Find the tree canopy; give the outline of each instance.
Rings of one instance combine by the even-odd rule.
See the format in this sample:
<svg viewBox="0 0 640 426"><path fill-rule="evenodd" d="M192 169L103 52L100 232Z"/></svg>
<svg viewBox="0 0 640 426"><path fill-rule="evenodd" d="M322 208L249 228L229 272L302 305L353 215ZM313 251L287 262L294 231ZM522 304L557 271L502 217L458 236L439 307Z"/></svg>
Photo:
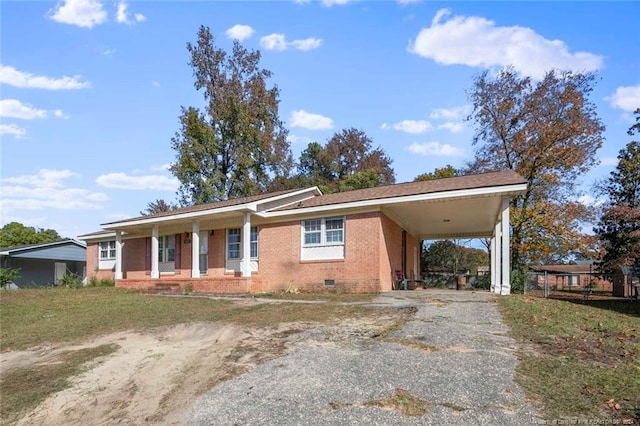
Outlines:
<svg viewBox="0 0 640 426"><path fill-rule="evenodd" d="M172 147L176 152L176 160L169 168L181 183L178 192L179 200L182 205L205 203L263 192L274 176L288 176L292 165L290 146L286 137L288 133L279 117L279 90L277 86L267 87L266 80L272 77L271 71L259 67L260 51L247 51L236 39L230 54L216 46L209 27L201 26L198 32L198 39L195 44L187 43L187 49L191 56L190 64L195 78L194 87L204 95L205 106L202 110L195 107L182 107L180 118L181 128L172 139Z"/></svg>
<svg viewBox="0 0 640 426"><path fill-rule="evenodd" d="M451 165L447 165L441 168L437 168L432 172L424 173L419 175L414 178L414 182L423 181L428 181L437 179L454 177L462 175L462 172Z"/></svg>
<svg viewBox="0 0 640 426"><path fill-rule="evenodd" d="M584 249L589 239L580 231L582 223L592 218L592 210L577 201L578 196L576 185L580 176L597 164L596 152L602 145L604 127L596 112L595 104L589 98L596 80L595 74L549 71L540 82L527 77L519 77L513 69L506 69L493 78L487 71L476 77L469 94L473 109L469 118L476 126L473 143L476 147L475 159L468 164L468 172L484 172L510 169L516 171L528 181L527 193L512 200L511 211L512 237L512 265L520 270L525 262L556 262Z"/></svg>
<svg viewBox="0 0 640 426"><path fill-rule="evenodd" d="M432 242L422 253L421 268L424 272L444 270L454 274L469 271L473 274L477 273L478 266L489 266L488 252L480 249L467 247L454 240L441 240Z"/></svg>
<svg viewBox="0 0 640 426"><path fill-rule="evenodd" d="M604 191L608 198L598 225L594 230L602 243L605 251L599 265L604 272L610 272L621 266L628 265L635 265L640 267L640 141L631 141L619 152L617 165L603 185ZM640 108L635 111L636 117L636 123L629 130L629 135L640 134Z"/></svg>
<svg viewBox="0 0 640 426"><path fill-rule="evenodd" d="M7 247L31 244L54 242L59 241L64 239L55 230L29 227L17 222L10 222L2 227L0 230L0 247Z"/></svg>
<svg viewBox="0 0 640 426"><path fill-rule="evenodd" d="M310 142L306 149L301 152L297 166L297 174L287 178L276 179L271 186L270 190L288 189L316 185L325 193L353 190L394 183L395 177L390 158L381 147L373 148L373 143L371 139L364 131L353 128L345 128L333 135L324 146L317 142Z"/></svg>
<svg viewBox="0 0 640 426"><path fill-rule="evenodd" d="M140 215L146 216L164 212L168 212L176 209L178 206L172 203L168 203L163 199L156 199L155 201L149 202L144 210L140 211Z"/></svg>

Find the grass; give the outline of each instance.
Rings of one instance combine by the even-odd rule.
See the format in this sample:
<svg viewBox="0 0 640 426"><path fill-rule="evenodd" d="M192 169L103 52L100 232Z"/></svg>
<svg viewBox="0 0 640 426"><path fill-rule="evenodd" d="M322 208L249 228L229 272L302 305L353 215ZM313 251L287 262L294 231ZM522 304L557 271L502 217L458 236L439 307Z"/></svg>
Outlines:
<svg viewBox="0 0 640 426"><path fill-rule="evenodd" d="M118 346L114 344L108 344L95 347L61 353L55 361L45 364L14 369L3 373L0 377L0 388L2 392L2 398L0 398L0 416L2 424L10 424L17 420L20 414L34 408L51 394L63 390L69 386L69 378L82 372L87 363L99 357L104 356L116 351Z"/></svg>
<svg viewBox="0 0 640 426"><path fill-rule="evenodd" d="M259 304L248 307L237 305L230 301L200 298L164 297L151 296L121 289L109 288L90 288L74 289L55 288L0 292L1 325L0 330L0 350L20 350L40 345L74 342L93 336L125 330L136 330L182 323L220 321L253 326L270 326L274 324L301 321L312 321L325 322L366 315L371 310L362 306L340 305L336 303L310 304Z"/></svg>
<svg viewBox="0 0 640 426"><path fill-rule="evenodd" d="M584 300L580 297L571 297L556 299L516 295L499 299L499 305L504 319L511 328L511 335L525 347L516 371L516 379L531 398L539 403L543 415L549 420L573 418L640 422L640 303L624 300Z"/></svg>

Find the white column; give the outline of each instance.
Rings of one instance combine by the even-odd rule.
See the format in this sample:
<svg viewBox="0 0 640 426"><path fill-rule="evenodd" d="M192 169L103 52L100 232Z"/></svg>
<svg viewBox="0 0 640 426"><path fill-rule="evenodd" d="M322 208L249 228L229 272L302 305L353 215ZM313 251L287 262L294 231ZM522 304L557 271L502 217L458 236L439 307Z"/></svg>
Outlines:
<svg viewBox="0 0 640 426"><path fill-rule="evenodd" d="M123 279L122 264L122 235L121 231L115 231L115 251L116 249L115 258L115 279Z"/></svg>
<svg viewBox="0 0 640 426"><path fill-rule="evenodd" d="M494 246L495 252L495 283L494 292L500 295L501 281L501 226L501 222L496 222L494 231L495 235L494 238L495 242Z"/></svg>
<svg viewBox="0 0 640 426"><path fill-rule="evenodd" d="M490 281L491 285L490 288L491 292L494 292L497 281L496 280L496 257L495 242L496 238L495 235L491 238L490 249Z"/></svg>
<svg viewBox="0 0 640 426"><path fill-rule="evenodd" d="M250 240L251 220L249 212L245 212L244 216L241 241L242 243L242 258L241 265L242 277L251 277L250 247Z"/></svg>
<svg viewBox="0 0 640 426"><path fill-rule="evenodd" d="M200 269L199 260L200 252L199 229L199 223L195 221L192 224L192 239L191 237L192 245L192 272L191 274L192 278L200 278Z"/></svg>
<svg viewBox="0 0 640 426"><path fill-rule="evenodd" d="M158 251L159 251L158 232L158 226L154 225L152 228L151 247L151 279L159 278Z"/></svg>
<svg viewBox="0 0 640 426"><path fill-rule="evenodd" d="M510 234L509 230L510 226L509 198L504 198L502 204L501 225L502 241L501 245L502 253L502 269L501 276L502 280L501 291L502 296L510 294Z"/></svg>

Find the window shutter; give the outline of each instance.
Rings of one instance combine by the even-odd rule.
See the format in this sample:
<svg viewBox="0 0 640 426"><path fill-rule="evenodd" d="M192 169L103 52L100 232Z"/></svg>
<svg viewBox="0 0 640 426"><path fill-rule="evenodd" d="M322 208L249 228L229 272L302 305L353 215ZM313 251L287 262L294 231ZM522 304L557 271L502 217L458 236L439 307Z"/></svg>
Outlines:
<svg viewBox="0 0 640 426"><path fill-rule="evenodd" d="M146 236L145 241L145 275L151 275L151 238Z"/></svg>
<svg viewBox="0 0 640 426"><path fill-rule="evenodd" d="M174 264L175 274L177 275L181 274L181 235L183 234L175 234L175 266Z"/></svg>

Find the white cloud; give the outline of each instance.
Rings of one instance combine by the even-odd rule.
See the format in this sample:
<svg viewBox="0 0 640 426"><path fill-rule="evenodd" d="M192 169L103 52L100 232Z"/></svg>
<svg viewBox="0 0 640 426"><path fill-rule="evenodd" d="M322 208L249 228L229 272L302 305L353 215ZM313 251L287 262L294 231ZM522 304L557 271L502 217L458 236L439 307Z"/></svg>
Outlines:
<svg viewBox="0 0 640 426"><path fill-rule="evenodd" d="M419 134L428 132L433 130L433 126L429 121L423 120L404 120L391 126L391 127L396 130L411 134ZM385 123L383 125L383 129L388 129L389 125Z"/></svg>
<svg viewBox="0 0 640 426"><path fill-rule="evenodd" d="M331 129L333 126L333 120L330 118L319 114L311 113L307 112L303 110L297 110L292 112L290 119L291 123L291 127L298 127L307 129L312 130L320 130Z"/></svg>
<svg viewBox="0 0 640 426"><path fill-rule="evenodd" d="M604 157L600 159L600 165L603 166L617 166L619 161L618 158L614 157Z"/></svg>
<svg viewBox="0 0 640 426"><path fill-rule="evenodd" d="M453 146L448 144L442 144L438 142L434 142L416 143L415 142L406 148L411 152L415 154L427 156L459 156L464 155L464 151L459 148Z"/></svg>
<svg viewBox="0 0 640 426"><path fill-rule="evenodd" d="M311 139L307 137L295 135L296 134L288 134L287 139L287 141L291 143L292 144L307 144L311 142Z"/></svg>
<svg viewBox="0 0 640 426"><path fill-rule="evenodd" d="M36 108L29 104L23 103L18 100L12 99L7 99L3 100L0 100L0 117L7 117L28 120L39 118L46 118L47 114L46 110Z"/></svg>
<svg viewBox="0 0 640 426"><path fill-rule="evenodd" d="M444 122L446 123L439 124L436 129L443 129L448 130L452 133L457 133L461 132L464 128L465 127L463 123L455 122Z"/></svg>
<svg viewBox="0 0 640 426"><path fill-rule="evenodd" d="M107 12L105 11L101 2L97 0L63 0L58 3L54 9L49 11L49 18L57 22L66 24L75 25L85 28L91 28L96 25L106 22L107 18Z"/></svg>
<svg viewBox="0 0 640 426"><path fill-rule="evenodd" d="M100 176L95 180L98 185L110 188L137 190L160 190L173 191L177 190L179 183L177 179L161 175L154 175L132 176L125 173L108 173Z"/></svg>
<svg viewBox="0 0 640 426"><path fill-rule="evenodd" d="M157 81L152 81L151 84L153 87L158 88L162 85Z"/></svg>
<svg viewBox="0 0 640 426"><path fill-rule="evenodd" d="M108 197L104 193L90 191L86 189L67 187L64 181L70 178L79 176L67 169L61 170L42 169L35 175L26 175L4 178L0 180L4 183L0 188L0 194L3 200L2 205L3 215L8 212L18 210L36 210L47 209L70 210L95 209L102 208L101 202L107 201Z"/></svg>
<svg viewBox="0 0 640 426"><path fill-rule="evenodd" d="M322 0L322 5L326 7L330 7L336 5L340 6L341 5L345 5L354 1L355 0Z"/></svg>
<svg viewBox="0 0 640 426"><path fill-rule="evenodd" d="M632 112L639 108L640 108L640 84L635 86L619 86L613 94L605 99L605 100L609 101L612 107L620 109L626 112Z"/></svg>
<svg viewBox="0 0 640 426"><path fill-rule="evenodd" d="M171 163L167 163L157 166L153 166L152 165L151 170L158 171L166 171L170 169Z"/></svg>
<svg viewBox="0 0 640 426"><path fill-rule="evenodd" d="M4 100L0 100L0 117L8 117L29 120L48 117L50 113L59 118L69 118L62 111L58 109L50 111L39 109L31 105L15 99L6 99Z"/></svg>
<svg viewBox="0 0 640 426"><path fill-rule="evenodd" d="M145 16L139 13L135 13L132 19L128 11L128 4L124 1L120 1L117 6L116 18L116 22L128 25L132 25L136 22L141 22L147 19Z"/></svg>
<svg viewBox="0 0 640 426"><path fill-rule="evenodd" d="M11 135L18 139L23 138L26 134L26 130L14 124L0 124L0 135L5 135L3 134Z"/></svg>
<svg viewBox="0 0 640 426"><path fill-rule="evenodd" d="M89 88L91 83L83 81L80 76L68 77L70 76L64 76L60 78L52 78L44 76L39 76L29 73L20 71L10 66L5 66L0 64L0 83L22 88L29 88L53 90L67 90Z"/></svg>
<svg viewBox="0 0 640 426"><path fill-rule="evenodd" d="M422 29L408 48L409 52L432 59L437 63L444 65L458 64L487 69L500 68L511 65L520 73L539 79L550 69L572 70L580 72L597 70L603 67L603 57L589 52L579 52L571 53L565 43L559 40L548 40L530 28L518 26L496 26L495 22L479 16L455 16L445 20L450 13L449 9L441 9L435 14L430 27Z"/></svg>
<svg viewBox="0 0 640 426"><path fill-rule="evenodd" d="M596 198L591 195L587 194L585 194L578 198L578 202L589 207L596 207L601 205L604 204L605 200L600 198Z"/></svg>
<svg viewBox="0 0 640 426"><path fill-rule="evenodd" d="M307 4L311 2L311 0L294 0L294 3L297 4L302 5Z"/></svg>
<svg viewBox="0 0 640 426"><path fill-rule="evenodd" d="M397 4L398 3L402 5L413 4L420 3L423 1L421 0L397 0Z"/></svg>
<svg viewBox="0 0 640 426"><path fill-rule="evenodd" d="M322 39L312 37L306 39L294 40L288 43L284 34L274 33L260 38L260 45L267 50L273 50L282 51L291 48L304 51L315 49L321 46L322 42Z"/></svg>
<svg viewBox="0 0 640 426"><path fill-rule="evenodd" d="M322 39L312 37L312 38L303 39L299 40L294 40L289 44L295 49L304 51L311 50L315 49L321 46L322 42Z"/></svg>
<svg viewBox="0 0 640 426"><path fill-rule="evenodd" d="M430 118L435 119L439 119L456 120L462 118L468 114L471 109L469 105L460 106L449 108L439 108L433 109L429 116Z"/></svg>
<svg viewBox="0 0 640 426"><path fill-rule="evenodd" d="M254 33L254 29L250 26L246 25L237 24L232 27L226 30L226 34L228 38L232 39L236 39L241 42L245 40L250 38Z"/></svg>
<svg viewBox="0 0 640 426"><path fill-rule="evenodd" d="M260 43L262 47L268 50L285 50L287 47L287 43L283 34L274 33L260 38Z"/></svg>

